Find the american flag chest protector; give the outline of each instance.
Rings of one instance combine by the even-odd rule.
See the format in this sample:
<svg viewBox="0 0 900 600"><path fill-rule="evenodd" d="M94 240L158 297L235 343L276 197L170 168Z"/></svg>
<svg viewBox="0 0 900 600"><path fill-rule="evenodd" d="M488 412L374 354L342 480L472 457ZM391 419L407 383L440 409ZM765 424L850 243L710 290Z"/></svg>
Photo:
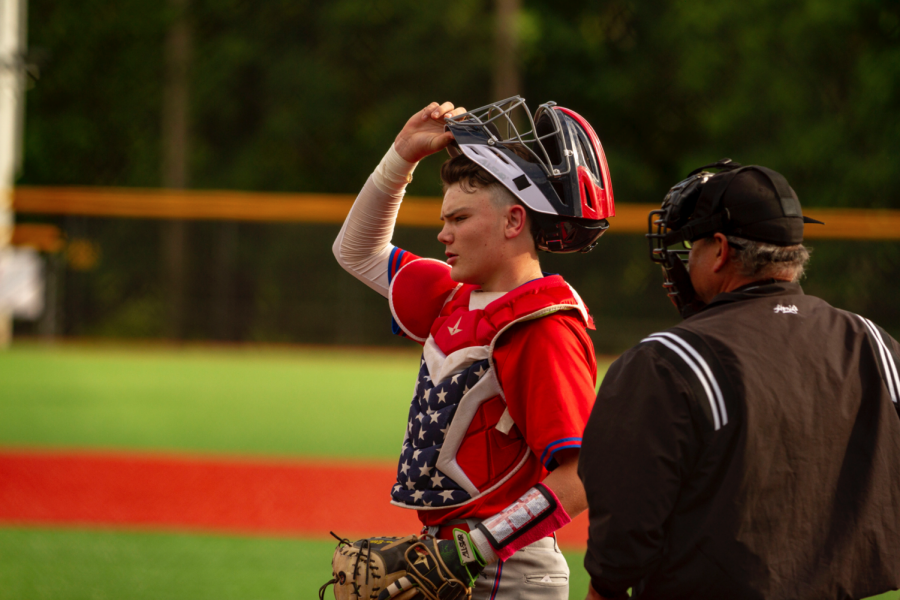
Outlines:
<svg viewBox="0 0 900 600"><path fill-rule="evenodd" d="M449 276L449 267L440 261L421 259L405 265L392 280L389 297L394 320L407 336L424 345L398 466L397 481L392 490L392 504L418 510L434 510L463 505L490 493L512 477L526 463L530 450L510 417L493 362L493 349L501 335L515 323L543 317L562 310L577 310L586 325L591 321L586 308L576 293L560 276L552 275L524 284L482 308L470 309L470 299L477 286L453 283Z"/></svg>

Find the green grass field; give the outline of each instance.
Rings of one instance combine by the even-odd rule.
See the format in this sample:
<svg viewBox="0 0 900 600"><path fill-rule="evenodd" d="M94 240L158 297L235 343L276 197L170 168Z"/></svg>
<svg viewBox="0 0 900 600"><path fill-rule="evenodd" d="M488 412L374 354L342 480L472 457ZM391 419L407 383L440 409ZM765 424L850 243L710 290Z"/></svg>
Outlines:
<svg viewBox="0 0 900 600"><path fill-rule="evenodd" d="M330 542L277 539L261 539L177 533L136 533L132 532L46 529L9 529L0 529L0 597L22 599L85 599L98 600L139 599L198 600L203 598L245 600L255 598L313 598L313 585L322 578L321 562L334 549Z"/></svg>
<svg viewBox="0 0 900 600"><path fill-rule="evenodd" d="M335 544L325 541L251 538L175 533L141 533L117 531L98 531L7 528L0 531L0 598L118 600L124 598L135 600L191 600L313 599L318 587L330 578L330 572L323 579L321 562L329 560ZM581 568L573 568L573 588L582 599L587 585L587 575ZM573 567L580 567L581 555L566 554Z"/></svg>
<svg viewBox="0 0 900 600"><path fill-rule="evenodd" d="M401 437L419 356L417 352L332 350L325 348L278 350L242 349L180 349L66 345L53 347L21 343L0 356L0 378L5 393L0 394L0 446L62 449L82 448L272 456L361 458L393 460ZM183 533L39 528L0 528L0 600L151 598L282 599L313 598L319 586L330 577L332 542ZM588 583L578 553L567 555L573 568L573 597L583 597Z"/></svg>
<svg viewBox="0 0 900 600"><path fill-rule="evenodd" d="M324 349L180 349L66 345L51 347L21 344L0 355L0 447L83 448L273 456L395 459L419 355L414 352L359 352ZM8 527L0 529L0 600L204 599L311 599L330 574L331 542L170 532ZM571 599L581 600L588 587L581 554L566 554L572 571ZM900 592L880 596L880 600L900 600Z"/></svg>
<svg viewBox="0 0 900 600"><path fill-rule="evenodd" d="M326 349L276 350L183 350L83 347L18 346L0 357L0 378L5 392L0 396L0 444L51 447L116 448L234 454L394 459L403 431L419 355L415 352L351 352Z"/></svg>

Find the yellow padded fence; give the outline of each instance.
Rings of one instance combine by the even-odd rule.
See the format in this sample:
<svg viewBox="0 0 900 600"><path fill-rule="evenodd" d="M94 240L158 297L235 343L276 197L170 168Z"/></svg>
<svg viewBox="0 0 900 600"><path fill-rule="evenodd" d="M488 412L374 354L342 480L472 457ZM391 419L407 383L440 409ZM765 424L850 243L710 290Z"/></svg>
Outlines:
<svg viewBox="0 0 900 600"><path fill-rule="evenodd" d="M15 213L30 214L163 219L226 220L268 222L295 222L337 224L343 221L354 199L354 195L285 193L97 187L40 187L22 186L15 189L13 207ZM900 239L900 210L851 209L847 208L811 208L805 211L808 216L826 222L825 226L811 225L806 228L805 238L822 239L891 240ZM440 198L406 197L397 220L400 226L440 228ZM616 207L617 215L611 219L610 233L641 234L647 232L647 214L659 205L620 203Z"/></svg>

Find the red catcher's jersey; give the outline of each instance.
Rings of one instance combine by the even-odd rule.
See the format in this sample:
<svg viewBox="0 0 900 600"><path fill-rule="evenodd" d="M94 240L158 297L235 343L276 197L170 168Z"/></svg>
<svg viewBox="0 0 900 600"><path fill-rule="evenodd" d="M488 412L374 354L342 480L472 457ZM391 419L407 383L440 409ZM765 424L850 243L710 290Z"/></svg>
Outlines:
<svg viewBox="0 0 900 600"><path fill-rule="evenodd" d="M441 262L405 254L391 274L390 302L396 329L424 345L422 362L391 503L418 510L423 524L431 525L462 518L487 518L509 505L556 467L555 455L559 450L580 447L582 434L594 400L596 365L592 345L584 329L593 325L578 295L557 275L526 283L480 309L470 309L470 299L477 286L456 284L449 277L449 267Z"/></svg>

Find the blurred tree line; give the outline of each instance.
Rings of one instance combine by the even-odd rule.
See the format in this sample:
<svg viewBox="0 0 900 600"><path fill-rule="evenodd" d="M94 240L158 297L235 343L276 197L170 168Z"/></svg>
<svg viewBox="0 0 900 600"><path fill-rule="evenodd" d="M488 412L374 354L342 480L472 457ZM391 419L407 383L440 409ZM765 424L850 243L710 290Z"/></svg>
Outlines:
<svg viewBox="0 0 900 600"><path fill-rule="evenodd" d="M495 1L459 0L451 5L397 0L267 1L29 0L29 43L44 50L41 78L28 93L24 169L19 184L142 186L174 185L164 172L172 31L185 26L186 172L180 185L203 189L356 193L410 114L434 99L474 108L493 100L497 58ZM523 0L511 26L518 40L514 58L521 93L533 106L552 99L583 114L595 127L607 151L617 202L659 203L668 188L696 166L727 156L746 164L764 164L785 174L806 206L900 207L900 5L893 0L750 0L734 4L705 0ZM184 229L184 313L177 329L169 326L164 223L71 217L58 219L68 237L96 244L99 260L85 268L59 260L60 287L57 331L67 334L270 341L389 343L386 303L340 271L329 253L336 226L189 222ZM593 253L576 257L545 256L547 269L565 274L582 293L602 327L595 340L599 352L619 352L653 329L676 323L642 237L607 235ZM847 309L863 312L897 333L900 325L894 299L900 294L900 249L894 242L817 242L805 288ZM410 194L440 196L438 157L419 166ZM397 241L419 254L439 254L435 231L398 230ZM19 332L37 331L36 326L17 324Z"/></svg>

